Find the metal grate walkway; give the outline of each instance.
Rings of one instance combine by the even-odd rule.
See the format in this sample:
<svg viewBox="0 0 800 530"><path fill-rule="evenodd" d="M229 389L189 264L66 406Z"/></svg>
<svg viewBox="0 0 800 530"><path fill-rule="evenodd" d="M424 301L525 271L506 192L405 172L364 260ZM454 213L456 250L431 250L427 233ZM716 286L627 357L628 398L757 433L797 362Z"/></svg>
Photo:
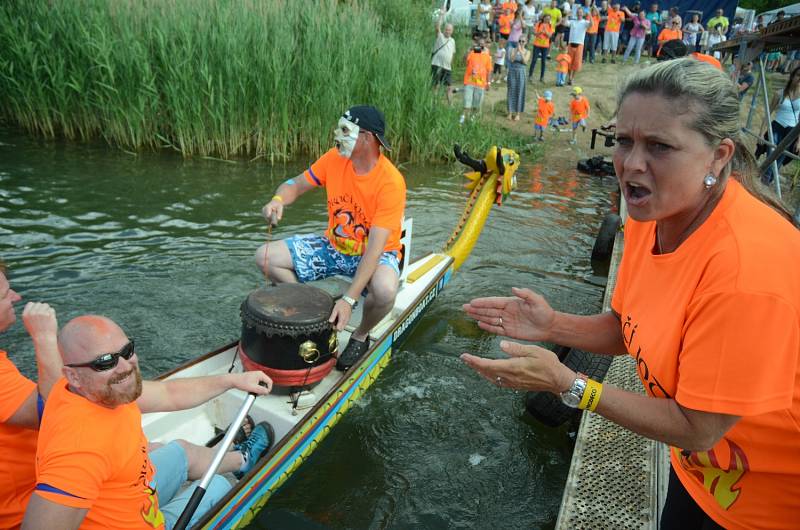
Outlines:
<svg viewBox="0 0 800 530"><path fill-rule="evenodd" d="M627 529L656 529L665 495L669 469L668 452L665 445L642 437L615 424L596 414L583 413L556 526L557 530L602 529L616 530ZM622 389L645 393L636 372L635 360L626 355L615 357L604 381ZM609 310L623 247L623 232L617 232L603 305L604 310ZM624 201L619 212L625 218Z"/></svg>

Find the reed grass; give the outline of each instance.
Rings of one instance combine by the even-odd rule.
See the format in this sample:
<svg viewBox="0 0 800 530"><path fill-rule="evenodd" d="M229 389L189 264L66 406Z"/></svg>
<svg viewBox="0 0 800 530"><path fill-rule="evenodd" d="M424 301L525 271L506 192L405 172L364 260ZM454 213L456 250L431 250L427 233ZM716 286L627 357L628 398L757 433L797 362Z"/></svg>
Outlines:
<svg viewBox="0 0 800 530"><path fill-rule="evenodd" d="M101 137L111 144L129 150L170 147L188 156L246 157L281 161L301 154L318 155L330 147L333 127L344 109L353 104L370 103L384 110L395 151L412 161L437 159L450 152L453 143L464 143L477 153L492 143L517 144L511 134L482 121L459 127L460 101L450 109L430 91L430 48L434 37L429 2L422 0L7 0L0 8L0 117L48 137L59 135L80 140Z"/></svg>

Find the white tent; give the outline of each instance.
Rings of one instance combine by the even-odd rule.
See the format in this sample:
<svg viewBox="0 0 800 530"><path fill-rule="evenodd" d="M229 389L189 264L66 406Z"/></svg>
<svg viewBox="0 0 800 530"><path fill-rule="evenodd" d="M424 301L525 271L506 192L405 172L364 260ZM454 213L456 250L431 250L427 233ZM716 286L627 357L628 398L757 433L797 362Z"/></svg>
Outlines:
<svg viewBox="0 0 800 530"><path fill-rule="evenodd" d="M764 17L764 24L768 24L775 18L776 14L780 11L784 11L786 18L795 16L800 15L800 3L796 3L789 6L778 8L758 14Z"/></svg>

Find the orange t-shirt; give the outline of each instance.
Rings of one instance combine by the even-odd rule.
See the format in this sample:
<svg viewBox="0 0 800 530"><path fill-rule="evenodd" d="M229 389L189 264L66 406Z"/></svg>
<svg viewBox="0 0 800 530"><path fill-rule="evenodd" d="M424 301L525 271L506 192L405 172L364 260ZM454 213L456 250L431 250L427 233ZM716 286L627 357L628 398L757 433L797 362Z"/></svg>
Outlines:
<svg viewBox="0 0 800 530"><path fill-rule="evenodd" d="M503 2L501 6L503 10L508 9L510 10L512 15L517 12L518 6L518 5L516 1L505 1L507 2Z"/></svg>
<svg viewBox="0 0 800 530"><path fill-rule="evenodd" d="M597 34L599 30L599 26L601 19L601 17L597 16L590 16L590 18L591 24L587 30L587 34Z"/></svg>
<svg viewBox="0 0 800 530"><path fill-rule="evenodd" d="M6 351L0 350L0 447L1 451L0 456L0 528L14 528L21 524L29 498L35 484L35 459L38 431L5 424L36 389L36 384L20 374L12 362L8 359Z"/></svg>
<svg viewBox="0 0 800 530"><path fill-rule="evenodd" d="M570 55L566 53L561 53L556 56L556 72L564 73L568 72L570 64L572 63L572 59Z"/></svg>
<svg viewBox="0 0 800 530"><path fill-rule="evenodd" d="M550 119L554 113L554 105L552 101L547 101L544 97L539 97L538 100L537 116L535 120L535 124L543 127L547 127Z"/></svg>
<svg viewBox="0 0 800 530"><path fill-rule="evenodd" d="M658 42L663 42L671 40L682 39L682 30L674 30L670 28L664 28L659 34L658 38Z"/></svg>
<svg viewBox="0 0 800 530"><path fill-rule="evenodd" d="M550 44L550 38L553 33L553 29L550 23L537 23L535 31L534 46L541 48L549 48Z"/></svg>
<svg viewBox="0 0 800 530"><path fill-rule="evenodd" d="M514 17L512 13L508 15L502 14L498 19L498 28L500 33L506 35L510 34L513 20Z"/></svg>
<svg viewBox="0 0 800 530"><path fill-rule="evenodd" d="M653 255L655 222L625 221L625 249L611 305L620 314L623 340L634 359L648 396L670 398L691 409L742 417L711 450L681 454L679 449L671 449L671 465L694 500L716 522L726 528L796 529L800 518L800 298L800 232L749 193L737 181L729 180L723 198L706 221L672 254Z"/></svg>
<svg viewBox="0 0 800 530"><path fill-rule="evenodd" d="M356 175L350 160L340 155L333 147L309 167L304 174L309 183L316 186L324 186L326 190L329 221L326 235L331 243L340 253L348 255L362 255L366 248L370 229L374 226L390 230L390 234L383 251L400 251L401 228L406 198L406 185L403 177L387 157L381 154L374 168L365 175ZM491 61L487 53L486 58Z"/></svg>
<svg viewBox="0 0 800 530"><path fill-rule="evenodd" d="M488 85L489 77L492 70L492 60L489 53L483 52L478 53L472 50L468 55L466 61L466 65L464 79L464 84L476 86L485 89Z"/></svg>
<svg viewBox="0 0 800 530"><path fill-rule="evenodd" d="M80 529L164 529L164 517L159 508L157 493L153 487L154 469L147 452L148 443L141 426L141 414L136 402L110 409L94 403L68 390L66 380L62 378L55 385L49 396L42 421L36 460L36 489L34 494L61 505L89 509Z"/></svg>
<svg viewBox="0 0 800 530"><path fill-rule="evenodd" d="M578 99L574 98L570 101L570 110L572 122L577 122L583 119L587 119L589 115L590 105L587 98L584 96L580 96Z"/></svg>
<svg viewBox="0 0 800 530"><path fill-rule="evenodd" d="M625 13L620 10L614 10L613 8L609 8L607 13L606 32L617 33L620 31L621 24L625 18Z"/></svg>

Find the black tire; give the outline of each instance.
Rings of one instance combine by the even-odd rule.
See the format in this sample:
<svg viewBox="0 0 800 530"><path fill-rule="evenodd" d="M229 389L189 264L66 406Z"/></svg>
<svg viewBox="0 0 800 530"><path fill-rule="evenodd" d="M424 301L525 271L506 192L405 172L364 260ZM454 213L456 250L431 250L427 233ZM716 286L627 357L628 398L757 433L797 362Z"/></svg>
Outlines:
<svg viewBox="0 0 800 530"><path fill-rule="evenodd" d="M591 175L593 174L593 169L590 164L588 159L578 160L577 169L579 172Z"/></svg>
<svg viewBox="0 0 800 530"><path fill-rule="evenodd" d="M619 215L611 213L605 216L602 223L597 237L594 244L591 256L592 262L605 262L610 260L613 250L615 236L621 225L621 219Z"/></svg>
<svg viewBox="0 0 800 530"><path fill-rule="evenodd" d="M558 427L582 412L581 410L568 407L562 403L560 397L548 392L527 392L525 399L525 408L530 415L543 424L550 427ZM613 357L609 355L599 355L570 348L562 360L565 365L578 372L585 374L590 378L599 381L603 380L610 366Z"/></svg>

